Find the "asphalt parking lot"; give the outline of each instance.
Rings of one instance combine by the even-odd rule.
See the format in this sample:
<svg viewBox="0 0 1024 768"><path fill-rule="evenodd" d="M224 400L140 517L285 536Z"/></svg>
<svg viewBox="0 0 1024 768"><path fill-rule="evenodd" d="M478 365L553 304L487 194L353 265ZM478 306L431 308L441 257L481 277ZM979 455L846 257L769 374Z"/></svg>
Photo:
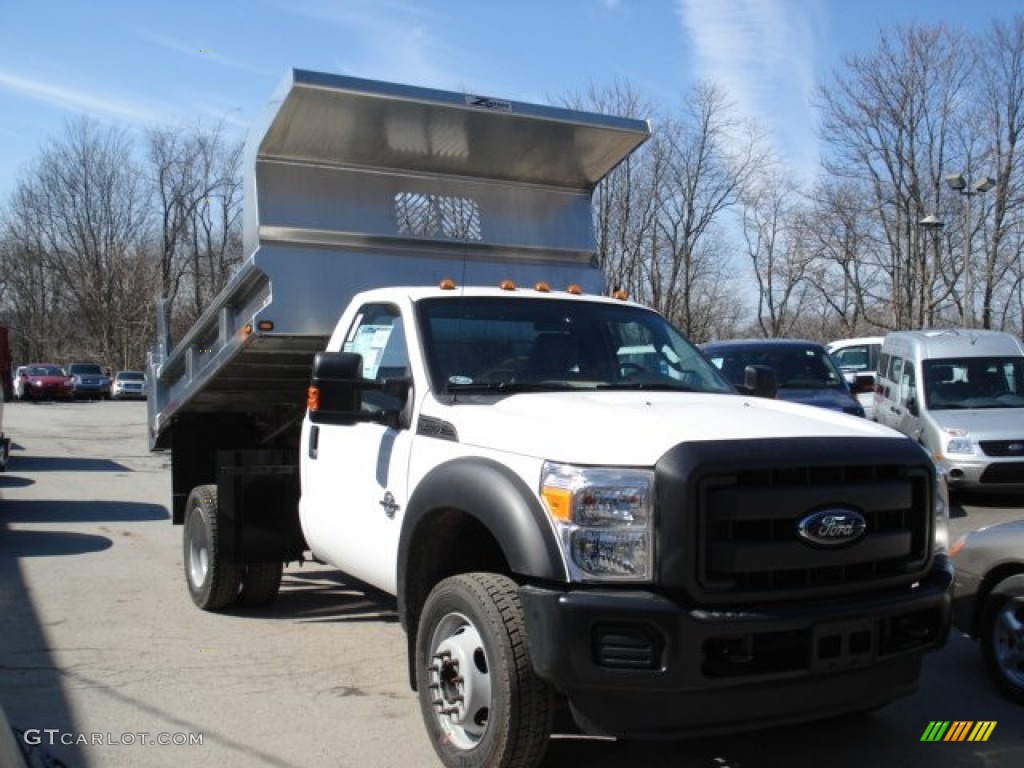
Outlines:
<svg viewBox="0 0 1024 768"><path fill-rule="evenodd" d="M181 530L169 522L169 457L147 451L144 402L99 402L46 404L8 403L3 425L14 444L8 472L0 477L0 699L11 725L72 768L216 765L303 768L307 766L438 766L420 721L417 702L405 676L405 640L388 598L359 591L332 569L308 564L288 567L280 599L273 607L248 613L210 614L194 609L182 579ZM688 766L708 768L893 765L1007 768L1024 765L1023 711L1000 698L988 685L975 643L954 635L945 649L927 660L920 692L870 715L725 738L649 744L566 737L553 739L546 763L551 766ZM1015 500L979 504L973 499L955 507L954 534L1024 514ZM928 743L920 740L930 721L995 721L988 742Z"/></svg>

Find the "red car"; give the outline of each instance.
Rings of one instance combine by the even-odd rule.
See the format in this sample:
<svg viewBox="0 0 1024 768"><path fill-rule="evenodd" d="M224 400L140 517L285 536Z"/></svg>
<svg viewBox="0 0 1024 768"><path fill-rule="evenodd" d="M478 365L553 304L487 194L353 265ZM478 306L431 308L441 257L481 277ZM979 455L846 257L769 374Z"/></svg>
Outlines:
<svg viewBox="0 0 1024 768"><path fill-rule="evenodd" d="M19 400L72 400L72 387L71 380L63 368L57 365L49 364L36 364L19 367L17 371L14 383L15 395Z"/></svg>

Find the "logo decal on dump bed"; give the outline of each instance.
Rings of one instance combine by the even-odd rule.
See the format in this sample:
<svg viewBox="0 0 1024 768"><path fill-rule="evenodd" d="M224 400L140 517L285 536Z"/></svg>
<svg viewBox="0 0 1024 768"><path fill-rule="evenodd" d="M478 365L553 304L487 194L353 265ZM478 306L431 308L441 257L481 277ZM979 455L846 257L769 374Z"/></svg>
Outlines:
<svg viewBox="0 0 1024 768"><path fill-rule="evenodd" d="M857 511L847 508L827 508L809 515L799 521L797 530L800 537L812 544L825 547L838 547L852 544L864 534L867 526L865 518Z"/></svg>

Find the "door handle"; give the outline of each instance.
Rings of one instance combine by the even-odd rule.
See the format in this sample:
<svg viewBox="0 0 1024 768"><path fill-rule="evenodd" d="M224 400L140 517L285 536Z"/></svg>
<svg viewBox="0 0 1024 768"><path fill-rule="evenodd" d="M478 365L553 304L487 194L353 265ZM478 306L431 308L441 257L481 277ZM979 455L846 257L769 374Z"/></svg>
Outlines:
<svg viewBox="0 0 1024 768"><path fill-rule="evenodd" d="M310 430L308 444L308 454L309 458L314 460L317 459L318 451L319 427L318 425L312 425Z"/></svg>

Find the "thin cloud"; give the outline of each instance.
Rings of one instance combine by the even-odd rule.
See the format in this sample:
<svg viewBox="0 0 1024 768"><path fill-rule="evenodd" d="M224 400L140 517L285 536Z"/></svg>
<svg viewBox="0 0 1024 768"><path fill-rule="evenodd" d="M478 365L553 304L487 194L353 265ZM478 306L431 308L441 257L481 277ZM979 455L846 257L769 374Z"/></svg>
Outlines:
<svg viewBox="0 0 1024 768"><path fill-rule="evenodd" d="M272 74L266 69L238 59L220 54L215 49L196 45L177 40L155 33L138 29L137 34L162 48L200 60L211 62L240 71L262 75Z"/></svg>
<svg viewBox="0 0 1024 768"><path fill-rule="evenodd" d="M803 157L792 159L802 172L808 172L816 162L815 116L811 104L815 80L815 5L777 0L720 0L710 3L705 0L679 0L678 10L684 33L694 52L694 65L699 78L717 83L745 117L753 118L770 130L780 143L798 147Z"/></svg>
<svg viewBox="0 0 1024 768"><path fill-rule="evenodd" d="M448 67L457 63L458 53L443 44L433 30L434 25L444 25L444 18L435 10L428 13L420 6L398 0L364 0L340 4L328 1L312 0L308 2L292 2L281 6L280 11L313 19L333 25L344 31L340 38L350 42L344 46L345 58L335 60L339 71L365 77L439 87L450 87L465 77L464 71Z"/></svg>
<svg viewBox="0 0 1024 768"><path fill-rule="evenodd" d="M97 92L91 92L78 88L24 77L10 72L0 71L0 88L11 91L33 100L45 103L74 112L105 119L125 120L135 123L151 123L160 119L160 115L147 105L128 101Z"/></svg>

